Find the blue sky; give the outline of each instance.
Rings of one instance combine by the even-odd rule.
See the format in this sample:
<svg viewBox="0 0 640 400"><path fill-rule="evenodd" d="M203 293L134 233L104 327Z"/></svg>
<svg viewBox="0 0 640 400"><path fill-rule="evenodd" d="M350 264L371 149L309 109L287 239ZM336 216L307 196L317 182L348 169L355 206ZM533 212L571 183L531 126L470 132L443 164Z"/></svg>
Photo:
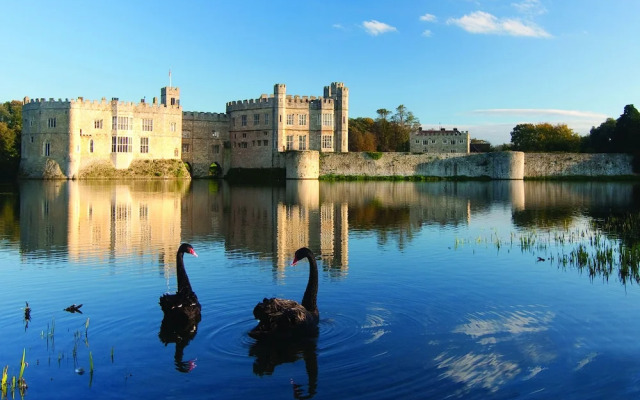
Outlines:
<svg viewBox="0 0 640 400"><path fill-rule="evenodd" d="M0 32L3 38L0 87L0 101L37 97L101 99L115 97L132 102L159 96L160 87L169 85L168 70L172 70L172 84L181 88L181 103L186 111L224 112L226 101L256 98L272 92L274 83L286 83L288 94L322 96L323 87L333 81L344 82L350 89L350 117L376 117L377 108L395 109L400 103L412 111L426 128L439 127L469 129L471 136L498 144L509 142L511 129L518 123L531 122L565 123L584 136L608 117L617 118L628 103L640 108L640 0L430 0L216 1L37 1L3 1L0 17Z"/></svg>

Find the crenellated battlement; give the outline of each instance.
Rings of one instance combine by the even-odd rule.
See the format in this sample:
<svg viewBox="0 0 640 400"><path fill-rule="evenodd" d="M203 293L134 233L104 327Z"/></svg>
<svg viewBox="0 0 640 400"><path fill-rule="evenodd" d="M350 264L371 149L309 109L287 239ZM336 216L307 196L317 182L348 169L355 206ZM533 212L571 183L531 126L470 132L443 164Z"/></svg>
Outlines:
<svg viewBox="0 0 640 400"><path fill-rule="evenodd" d="M23 107L27 110L31 110L41 108L80 108L90 110L102 110L106 107L116 106L119 108L129 108L133 110L147 109L151 111L168 108L182 109L180 105L165 105L157 102L155 97L153 103L148 103L143 99L138 103L126 101L121 101L117 98L112 98L112 100L108 100L104 97L100 100L96 100L84 99L84 97L79 97L75 99L57 99L51 98L47 99L43 98L30 99L29 97L25 97L23 101Z"/></svg>
<svg viewBox="0 0 640 400"><path fill-rule="evenodd" d="M229 119L226 113L202 112L195 112L187 111L183 113L183 118L186 119L198 120L216 122L228 122Z"/></svg>

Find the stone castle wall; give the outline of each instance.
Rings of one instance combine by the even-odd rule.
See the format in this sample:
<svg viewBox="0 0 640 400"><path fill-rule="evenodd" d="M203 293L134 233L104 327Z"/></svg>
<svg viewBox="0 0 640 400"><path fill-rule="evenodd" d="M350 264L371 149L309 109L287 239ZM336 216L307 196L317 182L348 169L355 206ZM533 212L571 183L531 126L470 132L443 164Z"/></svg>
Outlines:
<svg viewBox="0 0 640 400"><path fill-rule="evenodd" d="M632 164L632 156L627 154L609 154L599 153L595 154L573 153L525 153L524 176L528 178L549 177L586 176L608 176L633 175Z"/></svg>
<svg viewBox="0 0 640 400"><path fill-rule="evenodd" d="M460 177L486 177L494 179L523 179L524 167L524 155L520 152L502 152L469 155L458 153L427 154L381 153L380 159L374 159L367 153L323 154L320 158L320 164L319 175L369 176L374 177L403 176L430 176L447 178Z"/></svg>

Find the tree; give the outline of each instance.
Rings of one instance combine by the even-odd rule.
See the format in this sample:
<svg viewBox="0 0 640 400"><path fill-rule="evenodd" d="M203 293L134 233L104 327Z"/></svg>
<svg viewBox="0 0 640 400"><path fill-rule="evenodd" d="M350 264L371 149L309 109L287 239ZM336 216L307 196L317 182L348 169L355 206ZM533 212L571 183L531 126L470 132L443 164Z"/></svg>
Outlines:
<svg viewBox="0 0 640 400"><path fill-rule="evenodd" d="M613 152L613 141L616 124L616 120L612 118L609 118L598 127L592 127L588 136L584 138L582 149L583 152L594 153L604 153Z"/></svg>
<svg viewBox="0 0 640 400"><path fill-rule="evenodd" d="M631 104L625 106L623 114L617 119L615 129L613 133L613 147L615 152L627 153L637 151L640 149L640 112Z"/></svg>
<svg viewBox="0 0 640 400"><path fill-rule="evenodd" d="M377 151L377 141L374 132L374 127L375 123L373 119L360 117L355 119L351 118L349 120L349 151Z"/></svg>
<svg viewBox="0 0 640 400"><path fill-rule="evenodd" d="M537 151L544 152L552 151L569 152L579 152L581 141L581 137L565 124L552 125L548 123L541 123L539 124L519 124L511 131L511 141L513 150L529 152L533 152Z"/></svg>
<svg viewBox="0 0 640 400"><path fill-rule="evenodd" d="M21 138L22 124L22 103L16 100L0 104L0 169L6 172L2 175L8 177L16 175L20 159Z"/></svg>

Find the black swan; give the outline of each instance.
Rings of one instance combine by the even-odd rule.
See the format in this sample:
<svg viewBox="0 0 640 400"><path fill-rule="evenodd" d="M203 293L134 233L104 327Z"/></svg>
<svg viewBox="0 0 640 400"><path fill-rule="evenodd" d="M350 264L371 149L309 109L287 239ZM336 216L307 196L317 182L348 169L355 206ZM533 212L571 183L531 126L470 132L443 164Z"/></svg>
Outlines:
<svg viewBox="0 0 640 400"><path fill-rule="evenodd" d="M291 300L275 298L265 299L256 305L253 312L255 318L259 320L258 325L249 332L249 336L258 339L268 338L283 339L305 336L317 336L318 328L319 312L317 308L318 274L317 265L312 251L305 247L297 250L292 265L296 264L300 259L307 258L309 263L309 280L301 304Z"/></svg>
<svg viewBox="0 0 640 400"><path fill-rule="evenodd" d="M159 302L164 315L163 321L167 323L183 326L199 322L201 318L201 306L196 295L193 291L184 266L183 256L185 252L197 257L197 254L191 245L187 243L183 243L178 249L176 259L176 270L178 287L176 294L165 294L160 297Z"/></svg>

